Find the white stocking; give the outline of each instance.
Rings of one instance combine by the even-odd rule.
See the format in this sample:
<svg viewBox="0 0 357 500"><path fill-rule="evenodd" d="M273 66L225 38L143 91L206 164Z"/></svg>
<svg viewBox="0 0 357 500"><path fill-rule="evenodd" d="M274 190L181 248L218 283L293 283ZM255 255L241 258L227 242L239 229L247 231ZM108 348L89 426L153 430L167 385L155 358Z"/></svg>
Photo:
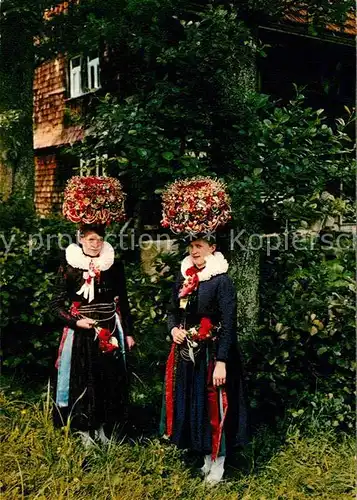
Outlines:
<svg viewBox="0 0 357 500"><path fill-rule="evenodd" d="M83 446L87 449L94 445L95 444L93 440L90 436L89 432L85 431L79 431L78 434L80 436Z"/></svg>
<svg viewBox="0 0 357 500"><path fill-rule="evenodd" d="M102 424L99 429L95 431L95 438L99 440L103 445L107 445L110 441L105 434L103 424Z"/></svg>
<svg viewBox="0 0 357 500"><path fill-rule="evenodd" d="M222 478L224 473L224 467L225 457L221 456L216 458L216 460L212 461L211 468L209 473L206 479L206 482L213 485L221 481Z"/></svg>
<svg viewBox="0 0 357 500"><path fill-rule="evenodd" d="M204 460L204 464L202 468L201 466L201 473L205 476L207 476L209 473L211 469L212 462L211 455L205 455Z"/></svg>

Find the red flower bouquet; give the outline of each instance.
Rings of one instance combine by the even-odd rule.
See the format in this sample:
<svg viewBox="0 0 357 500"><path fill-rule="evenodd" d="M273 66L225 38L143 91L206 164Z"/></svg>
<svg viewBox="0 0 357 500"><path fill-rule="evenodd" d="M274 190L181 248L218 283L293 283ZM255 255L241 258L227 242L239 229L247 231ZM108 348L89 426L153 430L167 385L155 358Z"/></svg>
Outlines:
<svg viewBox="0 0 357 500"><path fill-rule="evenodd" d="M163 218L161 222L162 226L170 228L174 233L178 234L182 232L186 232L195 234L215 231L217 227L226 224L231 216L230 199L227 193L225 184L221 181L207 177L198 177L188 180L179 180L170 185L163 194Z"/></svg>
<svg viewBox="0 0 357 500"><path fill-rule="evenodd" d="M125 197L120 181L117 179L109 177L86 177L74 176L68 182L64 193L63 214L67 219L75 223L92 224L108 224L114 221L119 222L125 219L124 205Z"/></svg>
<svg viewBox="0 0 357 500"><path fill-rule="evenodd" d="M191 328L187 330L187 338L191 341L195 342L205 340L209 338L211 338L213 329L213 324L210 318L204 317L200 319L200 325L197 327L191 327Z"/></svg>
<svg viewBox="0 0 357 500"><path fill-rule="evenodd" d="M199 340L203 340L208 338L212 336L211 335L213 329L213 325L210 319L211 318L203 317L200 322L200 326L198 332Z"/></svg>
<svg viewBox="0 0 357 500"><path fill-rule="evenodd" d="M195 363L194 349L198 346L198 342L207 340L212 338L212 334L214 326L209 318L203 317L200 321L200 325L197 327L192 327L187 330L186 342L187 342L189 356L193 363Z"/></svg>
<svg viewBox="0 0 357 500"><path fill-rule="evenodd" d="M80 307L81 303L76 301L72 303L70 309L70 314L74 317L78 318L82 315L81 314L78 309Z"/></svg>
<svg viewBox="0 0 357 500"><path fill-rule="evenodd" d="M102 328L97 328L97 333L99 341L99 347L101 351L105 353L110 352L116 349L118 349L119 346L116 337L113 337L111 333L108 329Z"/></svg>

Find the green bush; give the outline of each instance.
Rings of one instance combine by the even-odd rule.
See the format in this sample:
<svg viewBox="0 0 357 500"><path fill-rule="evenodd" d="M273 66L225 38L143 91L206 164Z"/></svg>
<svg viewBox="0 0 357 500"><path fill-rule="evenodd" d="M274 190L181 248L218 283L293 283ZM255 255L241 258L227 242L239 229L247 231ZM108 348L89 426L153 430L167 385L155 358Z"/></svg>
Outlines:
<svg viewBox="0 0 357 500"><path fill-rule="evenodd" d="M176 267L180 258L171 254L163 254L155 261L156 273L151 276L144 274L140 267L136 263L126 266L128 293L133 319L134 332L137 344L132 360L133 377L132 384L132 396L133 402L142 405L153 404L157 415L161 402L165 365L170 346L167 329L167 308L171 295L171 288L176 276Z"/></svg>
<svg viewBox="0 0 357 500"><path fill-rule="evenodd" d="M341 183L348 187L354 184L356 164L354 157L353 141L346 131L354 119L351 111L346 108L346 121L342 118L337 119L333 127L326 124L328 120L323 109L316 110L306 106L305 98L301 91L296 89L296 97L283 106L260 94L252 93L247 101L252 118L240 131L253 146L248 151L237 148L232 144L232 165L227 180L232 197L233 217L238 226L248 232L260 231L268 233L284 231L288 222L290 229L306 228L315 222L321 221L323 225L333 224L335 217L348 211L352 202L345 195L342 199L338 197Z"/></svg>
<svg viewBox="0 0 357 500"><path fill-rule="evenodd" d="M9 199L0 202L0 231L9 231L13 226L24 231L31 230L36 218L33 201L29 198L14 194Z"/></svg>
<svg viewBox="0 0 357 500"><path fill-rule="evenodd" d="M314 394L307 392L303 393L301 398L294 408L288 408L288 417L286 422L290 427L298 432L301 430L305 436L317 433L328 432L337 428L341 428L342 426L350 431L353 427L354 409L351 402L346 403L346 398L344 394L334 395L339 392L335 390L335 394L318 392Z"/></svg>
<svg viewBox="0 0 357 500"><path fill-rule="evenodd" d="M0 297L1 307L0 326L2 330L2 340L4 352L4 366L23 369L44 367L46 370L53 360L55 347L58 343L60 328L54 319L49 308L49 303L53 296L53 286L58 264L59 248L59 235L63 234L74 235L73 225L65 222L60 219L48 220L32 218L30 226L25 230L14 226L2 231L0 245ZM26 214L22 212L22 219L13 218L13 225L26 219Z"/></svg>
<svg viewBox="0 0 357 500"><path fill-rule="evenodd" d="M255 337L248 340L244 345L248 358L248 373L252 406L278 416L288 408L293 417L310 415L314 419L318 413L326 426L352 428L354 420L353 406L355 386L354 377L356 367L355 356L355 302L356 284L354 278L354 254L351 238L351 247L340 251L327 249L316 239L315 248L310 250L310 242L300 245L301 250L280 252L276 255L270 277L263 282L261 298L262 313L261 326Z"/></svg>

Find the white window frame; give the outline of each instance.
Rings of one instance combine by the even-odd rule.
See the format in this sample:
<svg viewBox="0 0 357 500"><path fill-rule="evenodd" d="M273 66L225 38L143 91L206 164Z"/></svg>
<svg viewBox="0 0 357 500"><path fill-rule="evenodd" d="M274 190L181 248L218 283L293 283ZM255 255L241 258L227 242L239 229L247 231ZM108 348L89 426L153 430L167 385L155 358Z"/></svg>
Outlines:
<svg viewBox="0 0 357 500"><path fill-rule="evenodd" d="M87 60L87 83L88 89L89 91L98 89L101 87L100 80L100 66L99 57L91 58L88 55ZM92 82L92 70L93 68L94 77Z"/></svg>
<svg viewBox="0 0 357 500"><path fill-rule="evenodd" d="M107 177L106 165L108 158L108 154L103 154L105 155L95 157L89 160L80 159L79 172L79 176L84 177L94 176Z"/></svg>
<svg viewBox="0 0 357 500"><path fill-rule="evenodd" d="M72 58L71 57L70 61L69 69L70 91L70 97L74 98L79 96L83 94L82 85L82 56L76 56ZM79 60L79 65L73 66L75 60Z"/></svg>
<svg viewBox="0 0 357 500"><path fill-rule="evenodd" d="M99 56L94 57L90 56L85 57L78 55L69 59L69 97L74 98L79 97L87 93L101 88L100 77L100 61Z"/></svg>

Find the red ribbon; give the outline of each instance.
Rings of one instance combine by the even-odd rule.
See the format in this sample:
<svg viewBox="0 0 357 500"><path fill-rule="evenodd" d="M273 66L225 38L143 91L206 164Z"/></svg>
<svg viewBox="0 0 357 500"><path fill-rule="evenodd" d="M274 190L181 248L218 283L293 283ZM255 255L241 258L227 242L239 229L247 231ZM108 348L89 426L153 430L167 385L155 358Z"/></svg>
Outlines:
<svg viewBox="0 0 357 500"><path fill-rule="evenodd" d="M63 330L63 332L59 348L58 353L57 359L55 363L55 366L58 370L60 360L62 353L65 341L68 334L69 327L65 327Z"/></svg>
<svg viewBox="0 0 357 500"><path fill-rule="evenodd" d="M198 288L199 283L198 272L201 270L192 265L191 267L187 269L185 273L187 277L185 280L179 293L179 298L181 298L185 297L190 294Z"/></svg>
<svg viewBox="0 0 357 500"><path fill-rule="evenodd" d="M59 363L63 349L64 343L66 339L68 333L69 327L64 327L59 348L58 353L57 359L55 363L55 366L58 370L59 364ZM80 313L78 309L80 307L81 303L82 302L77 301L73 301L69 312L75 318L80 316Z"/></svg>
<svg viewBox="0 0 357 500"><path fill-rule="evenodd" d="M212 460L216 459L218 455L220 447L224 424L228 408L227 394L224 388L219 389L213 385L213 378L214 362L210 361L208 368L207 388L208 408L212 433L212 451L211 456ZM222 399L222 403L223 415L220 415L220 396Z"/></svg>
<svg viewBox="0 0 357 500"><path fill-rule="evenodd" d="M174 404L174 376L175 354L175 349L176 345L174 342L171 347L170 353L166 364L165 381L165 391L166 413L166 434L171 437L173 428Z"/></svg>
<svg viewBox="0 0 357 500"><path fill-rule="evenodd" d="M218 444L216 449L212 449L212 460L215 460L218 454L220 446L223 430L225 420L227 413L228 407L228 403L227 394L225 388L221 387L219 391L218 392L218 396L221 397L222 401L222 405L223 415L221 415L221 420L219 428Z"/></svg>

